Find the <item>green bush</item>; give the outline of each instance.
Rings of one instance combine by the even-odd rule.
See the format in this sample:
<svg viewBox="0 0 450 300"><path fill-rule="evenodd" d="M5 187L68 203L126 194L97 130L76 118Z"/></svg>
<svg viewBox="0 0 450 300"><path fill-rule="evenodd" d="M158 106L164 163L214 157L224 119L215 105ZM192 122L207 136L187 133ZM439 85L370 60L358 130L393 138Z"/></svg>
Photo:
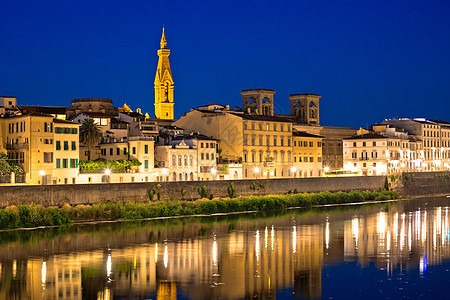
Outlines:
<svg viewBox="0 0 450 300"><path fill-rule="evenodd" d="M197 213L202 214L211 214L216 212L217 210L217 206L215 202L216 201L203 201L199 203L197 207Z"/></svg>
<svg viewBox="0 0 450 300"><path fill-rule="evenodd" d="M229 198L236 198L235 186L234 182L231 182L230 185L227 190Z"/></svg>
<svg viewBox="0 0 450 300"><path fill-rule="evenodd" d="M200 195L201 198L207 198L208 196L208 194L207 189L205 185L202 185L204 186L198 188L197 190L199 195Z"/></svg>

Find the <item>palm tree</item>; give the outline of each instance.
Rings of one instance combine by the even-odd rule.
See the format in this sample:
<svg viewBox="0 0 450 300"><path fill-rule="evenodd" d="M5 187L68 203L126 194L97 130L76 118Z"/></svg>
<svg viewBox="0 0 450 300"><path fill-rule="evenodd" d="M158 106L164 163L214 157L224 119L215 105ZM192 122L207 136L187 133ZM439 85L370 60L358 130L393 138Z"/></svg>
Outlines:
<svg viewBox="0 0 450 300"><path fill-rule="evenodd" d="M85 145L88 149L88 160L90 160L90 148L99 144L101 140L102 136L99 126L95 124L93 119L92 118L88 118L83 121L80 131L80 142Z"/></svg>

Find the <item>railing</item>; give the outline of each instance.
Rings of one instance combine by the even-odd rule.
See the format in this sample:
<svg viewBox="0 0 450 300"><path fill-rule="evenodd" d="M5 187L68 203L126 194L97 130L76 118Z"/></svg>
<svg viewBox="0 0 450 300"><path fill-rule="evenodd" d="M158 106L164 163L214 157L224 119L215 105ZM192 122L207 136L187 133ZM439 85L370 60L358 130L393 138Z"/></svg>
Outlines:
<svg viewBox="0 0 450 300"><path fill-rule="evenodd" d="M19 149L29 149L29 144L27 143L17 143L15 144L6 144L6 147L4 147L8 150Z"/></svg>

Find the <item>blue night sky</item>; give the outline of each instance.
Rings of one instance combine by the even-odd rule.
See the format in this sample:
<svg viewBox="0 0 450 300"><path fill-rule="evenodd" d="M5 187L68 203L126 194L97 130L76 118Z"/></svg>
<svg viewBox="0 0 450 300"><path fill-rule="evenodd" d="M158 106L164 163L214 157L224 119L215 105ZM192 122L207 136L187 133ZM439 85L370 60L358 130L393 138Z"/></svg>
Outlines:
<svg viewBox="0 0 450 300"><path fill-rule="evenodd" d="M162 26L165 25L171 64L175 85L175 115L179 117L191 107L212 102L242 106L240 89L267 88L275 90L276 113L289 113L288 96L293 93L316 93L321 95L321 124L362 127L393 117L427 117L450 121L450 1L379 1L266 1L115 1L2 1L0 3L1 18L0 35L0 94L18 97L19 105L44 105L69 106L72 98L98 97L111 98L116 106L122 106L125 101L132 109L140 108L154 116L154 94L153 85Z"/></svg>

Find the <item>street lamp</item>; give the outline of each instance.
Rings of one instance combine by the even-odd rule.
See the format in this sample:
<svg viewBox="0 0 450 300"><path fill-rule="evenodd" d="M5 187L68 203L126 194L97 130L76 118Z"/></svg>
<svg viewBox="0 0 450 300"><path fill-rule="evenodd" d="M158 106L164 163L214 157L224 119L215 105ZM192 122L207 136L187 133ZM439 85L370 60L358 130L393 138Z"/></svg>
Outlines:
<svg viewBox="0 0 450 300"><path fill-rule="evenodd" d="M293 174L295 179L296 175L297 168L294 166L291 167L291 171Z"/></svg>
<svg viewBox="0 0 450 300"><path fill-rule="evenodd" d="M163 179L162 181L166 181L164 179L168 173L168 169L167 168L163 168L161 171Z"/></svg>
<svg viewBox="0 0 450 300"><path fill-rule="evenodd" d="M44 177L46 173L45 170L40 170L39 173L40 177L41 175L42 185L44 185Z"/></svg>
<svg viewBox="0 0 450 300"><path fill-rule="evenodd" d="M258 167L256 167L253 169L254 175L255 173L256 179L259 177L257 177L260 170Z"/></svg>
<svg viewBox="0 0 450 300"><path fill-rule="evenodd" d="M216 168L212 168L211 171L212 176L213 174L213 180L215 180L215 175L217 171Z"/></svg>
<svg viewBox="0 0 450 300"><path fill-rule="evenodd" d="M104 172L107 177L106 180L107 178L107 183L110 183L110 176L111 172L110 169L106 169L105 172Z"/></svg>

